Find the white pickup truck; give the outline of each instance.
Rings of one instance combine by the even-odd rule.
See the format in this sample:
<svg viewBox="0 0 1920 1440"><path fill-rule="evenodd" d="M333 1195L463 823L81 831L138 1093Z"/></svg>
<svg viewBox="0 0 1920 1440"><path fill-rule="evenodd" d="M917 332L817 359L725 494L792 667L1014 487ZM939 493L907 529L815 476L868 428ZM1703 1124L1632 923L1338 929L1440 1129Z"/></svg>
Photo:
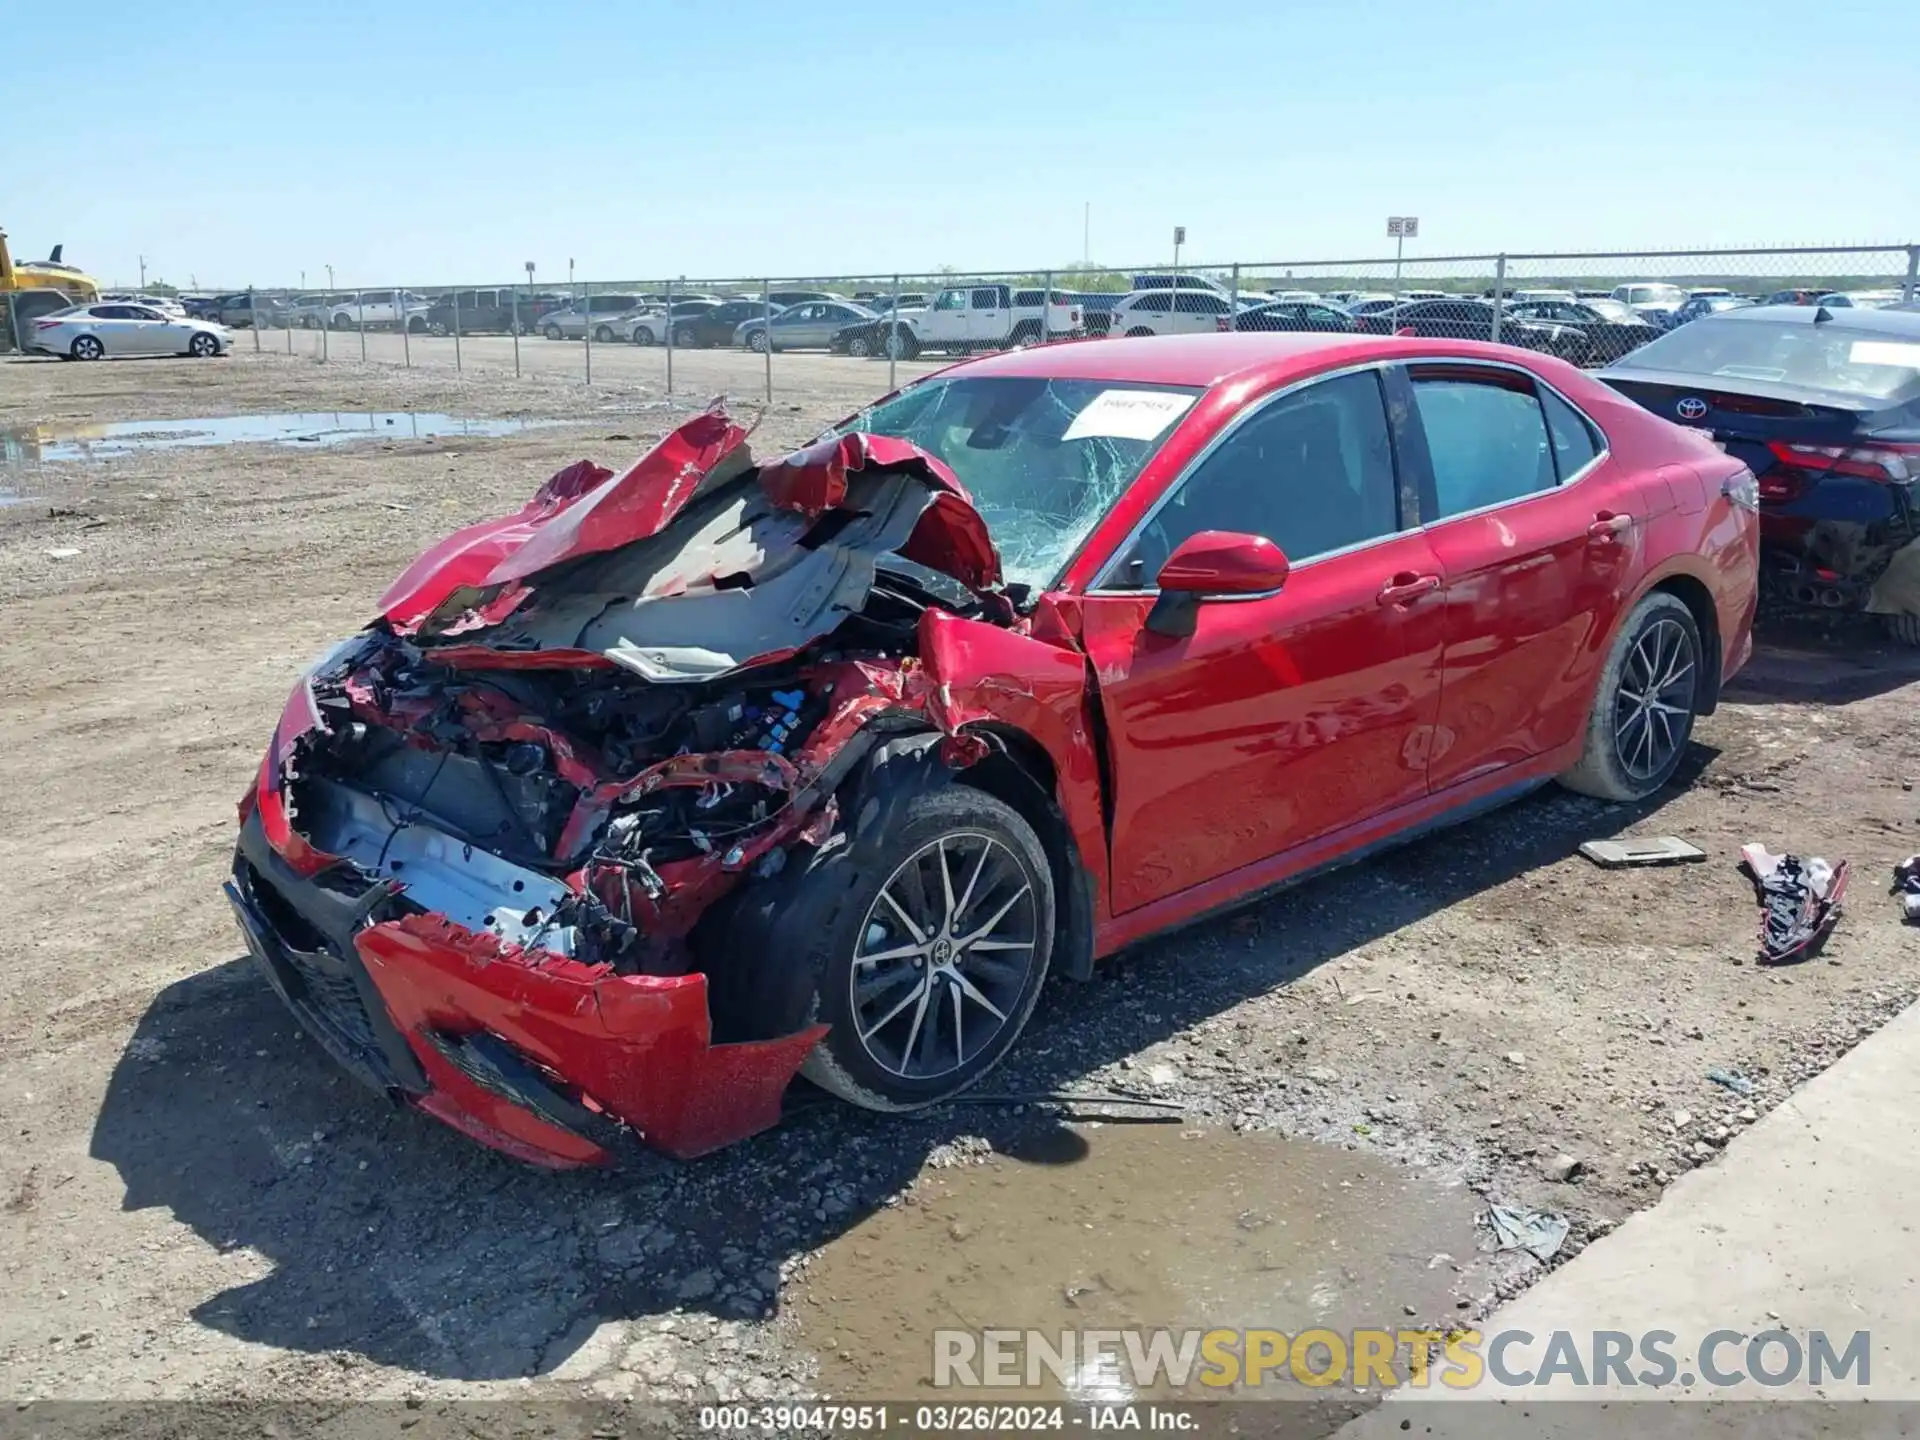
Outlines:
<svg viewBox="0 0 1920 1440"><path fill-rule="evenodd" d="M1062 339L1083 334L1082 310L1058 290L1053 291L1043 313L1041 289L992 284L949 287L936 292L926 307L898 311L899 332L884 348L904 359L926 350L956 353L1041 343L1043 339ZM892 319L889 310L879 311L883 320Z"/></svg>
<svg viewBox="0 0 1920 1440"><path fill-rule="evenodd" d="M427 312L432 302L410 291L369 290L363 292L343 293L334 295L329 310L328 327L337 331L361 328L399 329L404 315L407 329L414 333L423 333L428 330Z"/></svg>

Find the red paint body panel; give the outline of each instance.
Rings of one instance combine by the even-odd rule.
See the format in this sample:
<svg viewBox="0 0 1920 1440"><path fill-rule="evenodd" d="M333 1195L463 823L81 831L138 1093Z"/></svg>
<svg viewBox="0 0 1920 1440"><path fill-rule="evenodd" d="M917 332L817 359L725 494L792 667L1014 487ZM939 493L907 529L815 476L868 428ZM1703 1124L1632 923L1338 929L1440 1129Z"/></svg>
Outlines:
<svg viewBox="0 0 1920 1440"><path fill-rule="evenodd" d="M588 1164L603 1158L599 1148L486 1089L440 1055L421 1031L492 1032L636 1130L654 1147L683 1158L703 1154L777 1123L784 1091L824 1026L765 1043L711 1046L704 976L621 976L555 956L521 952L437 918L417 917L364 930L355 942L366 967L435 1087L430 1111L468 1130L454 1114L511 1139L553 1164Z"/></svg>

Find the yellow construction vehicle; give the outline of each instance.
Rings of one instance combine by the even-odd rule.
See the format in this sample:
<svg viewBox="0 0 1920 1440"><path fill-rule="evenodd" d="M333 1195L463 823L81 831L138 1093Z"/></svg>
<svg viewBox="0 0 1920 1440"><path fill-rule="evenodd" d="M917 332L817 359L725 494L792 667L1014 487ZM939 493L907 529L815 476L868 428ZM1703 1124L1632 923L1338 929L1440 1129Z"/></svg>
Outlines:
<svg viewBox="0 0 1920 1440"><path fill-rule="evenodd" d="M99 298L101 288L98 282L82 271L62 262L62 246L55 245L48 260L43 262L22 261L17 263L12 259L4 231L0 229L0 295L52 290L65 293L70 303L89 303Z"/></svg>

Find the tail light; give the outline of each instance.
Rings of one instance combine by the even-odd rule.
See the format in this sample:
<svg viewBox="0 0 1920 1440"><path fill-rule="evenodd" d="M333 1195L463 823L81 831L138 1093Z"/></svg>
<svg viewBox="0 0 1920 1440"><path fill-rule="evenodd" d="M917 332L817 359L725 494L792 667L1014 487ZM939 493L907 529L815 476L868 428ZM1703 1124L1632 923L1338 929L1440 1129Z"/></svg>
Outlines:
<svg viewBox="0 0 1920 1440"><path fill-rule="evenodd" d="M42 330L57 328L65 322L57 319L42 319L36 321L36 328Z"/></svg>
<svg viewBox="0 0 1920 1440"><path fill-rule="evenodd" d="M1847 475L1883 483L1904 483L1920 479L1920 444L1884 442L1853 446L1820 446L1774 441L1769 443L1769 449L1781 464L1820 474Z"/></svg>

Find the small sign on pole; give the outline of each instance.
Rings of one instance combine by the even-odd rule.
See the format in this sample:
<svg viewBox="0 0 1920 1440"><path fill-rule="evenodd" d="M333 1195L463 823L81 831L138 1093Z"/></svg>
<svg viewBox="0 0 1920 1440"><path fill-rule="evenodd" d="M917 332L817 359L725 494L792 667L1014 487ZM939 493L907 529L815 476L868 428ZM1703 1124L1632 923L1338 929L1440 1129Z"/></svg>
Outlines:
<svg viewBox="0 0 1920 1440"><path fill-rule="evenodd" d="M1185 243L1186 237L1186 227L1177 225L1174 229L1174 241L1175 245L1181 245Z"/></svg>
<svg viewBox="0 0 1920 1440"><path fill-rule="evenodd" d="M1418 234L1418 218L1413 216L1389 216L1387 222L1387 233L1390 238L1416 238Z"/></svg>

